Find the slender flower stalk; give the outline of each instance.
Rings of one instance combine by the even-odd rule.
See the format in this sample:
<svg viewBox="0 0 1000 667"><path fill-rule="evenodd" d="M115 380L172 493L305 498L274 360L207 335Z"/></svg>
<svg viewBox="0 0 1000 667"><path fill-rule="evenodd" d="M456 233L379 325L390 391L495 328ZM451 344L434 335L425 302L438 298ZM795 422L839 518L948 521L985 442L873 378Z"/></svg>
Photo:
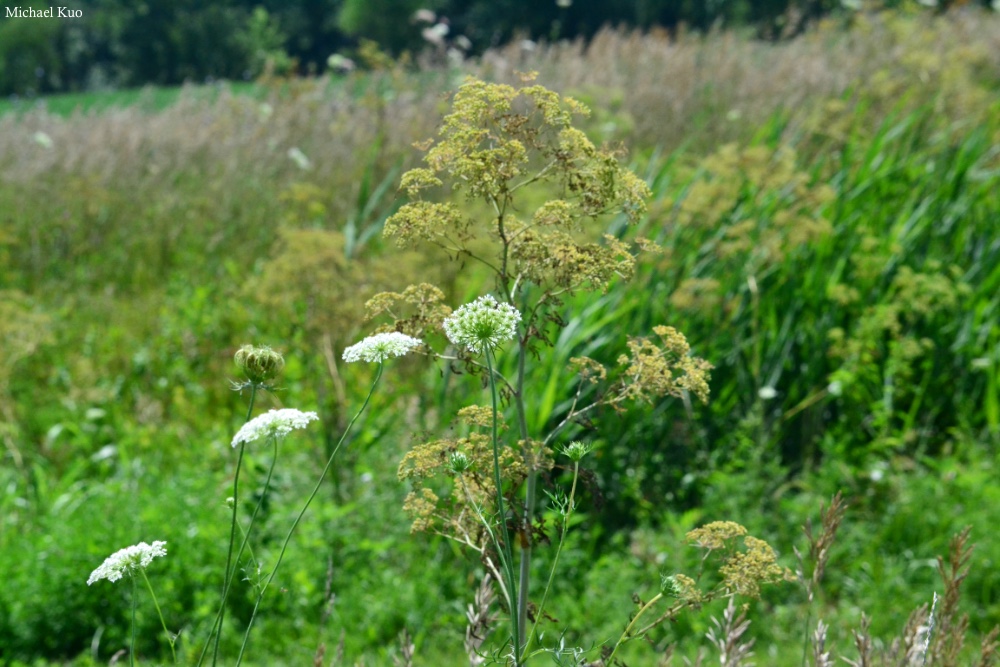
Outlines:
<svg viewBox="0 0 1000 667"><path fill-rule="evenodd" d="M491 350L487 349L485 355L488 370L492 401L492 436L495 490L499 521L503 538L503 558L508 588L513 599L519 600L517 582L514 575L513 562L513 549L507 524L506 512L504 502L499 457L498 418L498 401L495 378L492 369ZM511 612L512 648L515 667L521 665L521 638L522 628L519 622L519 615L512 607Z"/></svg>
<svg viewBox="0 0 1000 667"><path fill-rule="evenodd" d="M382 364L380 363L374 382L360 410L354 415L331 454L326 465L313 489L286 535L278 555L277 561L261 587L256 599L236 663L237 667L241 664L243 659L253 625L262 600L266 591L270 585L280 566L288 545L295 530L318 492L330 469L337 453L356 421L365 410L377 386L382 373Z"/></svg>
<svg viewBox="0 0 1000 667"><path fill-rule="evenodd" d="M274 454L265 485L264 493L255 508L236 557L237 564L249 539L251 529L267 491L277 458L278 441L293 430L307 427L309 423L318 419L315 412L304 412L294 409L282 409L272 410L247 422L234 437L232 442L233 446L240 446L241 456L246 444L264 438L270 439L274 447ZM227 567L227 582L219 615L219 632L216 636L216 646L213 657L213 665L217 655L221 632L224 606L235 570ZM230 552L235 541L235 533L237 505L234 492L234 521L230 544Z"/></svg>
<svg viewBox="0 0 1000 667"><path fill-rule="evenodd" d="M525 374L525 362L528 351L525 338L518 338L519 349L518 368L514 400L521 438L527 442L528 438L527 416L524 398ZM532 553L532 543L529 538L522 543L519 586L520 594L518 600L517 611L521 627L525 627L527 622L527 605L530 592L530 568ZM533 463L529 461L526 485L526 497L521 529L527 535L531 535L531 525L533 520L537 481L537 469Z"/></svg>
<svg viewBox="0 0 1000 667"><path fill-rule="evenodd" d="M498 582L509 609L513 608L515 603L507 589L512 570L506 558L505 552L491 524L486 519L480 506L470 492L462 472L455 471L467 500L479 520L483 525L496 551L501 562L502 576Z"/></svg>
<svg viewBox="0 0 1000 667"><path fill-rule="evenodd" d="M629 623L616 643L606 661L606 664L613 664L612 661L619 648L624 644L633 638L632 631L633 627L638 623L639 619L661 599L665 596L662 592L656 595L642 606Z"/></svg>
<svg viewBox="0 0 1000 667"><path fill-rule="evenodd" d="M129 650L129 657L130 667L134 667L135 663L136 629L137 588L135 578L131 577L132 588L131 639Z"/></svg>
<svg viewBox="0 0 1000 667"><path fill-rule="evenodd" d="M130 665L135 665L135 641L137 594L136 574L140 572L145 579L145 570L155 557L166 556L165 541L154 541L151 545L144 542L119 550L110 556L97 568L92 572L87 582L88 586L100 580L105 579L112 583L126 577L130 578L132 585L132 615L131 644L129 652ZM174 650L169 631L167 632L172 654ZM154 594L152 595L159 614L160 610ZM163 623L162 612L159 617Z"/></svg>
<svg viewBox="0 0 1000 667"><path fill-rule="evenodd" d="M423 343L419 340L405 335L376 334L345 350L343 359L349 363L360 361L378 363L378 368L371 388L362 406L353 417L333 450L318 480L288 532L281 546L276 563L259 590L236 663L237 667L242 663L252 628L265 593L273 580L280 566L289 543L297 527L319 490L331 468L335 457L357 420L366 409L383 373L384 361L391 356L401 356Z"/></svg>
<svg viewBox="0 0 1000 667"><path fill-rule="evenodd" d="M487 295L459 308L442 323L450 341L485 357L492 400L492 436L494 479L498 517L502 538L501 559L508 591L515 604L510 609L512 653L515 667L521 666L523 629L525 625L518 610L521 606L524 586L518 584L513 565L513 546L507 524L499 456L498 413L498 401L493 353L499 344L515 337L521 314L509 303L497 302L494 297Z"/></svg>
<svg viewBox="0 0 1000 667"><path fill-rule="evenodd" d="M238 515L239 487L239 480L246 442L241 440L237 460L233 486L233 499L231 529L221 598L217 616L209 635L209 639L199 656L198 667L203 664L206 650L214 632L215 638L212 664L216 666L224 619L226 602L228 597L232 575L232 559ZM251 393L245 423L250 421L257 391L260 384L251 380L250 385ZM240 353L247 349L243 347L237 354L236 360L240 365Z"/></svg>
<svg viewBox="0 0 1000 667"><path fill-rule="evenodd" d="M550 570L549 577L542 598L535 615L535 619L525 644L524 653L526 660L537 635L538 623L544 616L545 605L553 582L562 550L565 543L571 517L575 508L575 492L579 476L580 460L590 451L589 447L578 442L573 442L566 448L565 453L570 457L574 464L573 477L569 496L563 507L563 513L562 529L560 537Z"/></svg>
<svg viewBox="0 0 1000 667"><path fill-rule="evenodd" d="M260 421L260 418L251 421L257 390L270 388L269 383L283 370L285 362L281 354L267 346L244 345L234 354L234 361L248 380L244 383L233 383L233 389L240 390L248 386L251 391L244 427L235 436L232 443L234 447L239 443L239 451L233 485L231 529L220 605L215 622L197 663L200 667L204 660L207 647L215 633L212 665L216 665L224 620L225 608L235 570L233 566L233 551L238 521L239 495L239 479L246 444L261 436L270 424L273 428L271 435L278 437L278 428L285 429L280 435L285 435L293 428L300 428L308 424L309 419L298 425L289 420ZM249 536L249 527L237 556L238 561Z"/></svg>
<svg viewBox="0 0 1000 667"><path fill-rule="evenodd" d="M276 435L269 438L273 447L272 458L262 491L245 530L241 525L242 541L236 556L236 561L238 564L245 549L249 549L251 561L257 561L249 544L249 539L253 526L269 490L270 484L277 461L278 455L278 443L279 439Z"/></svg>
<svg viewBox="0 0 1000 667"><path fill-rule="evenodd" d="M150 593L166 636L171 650L172 657L174 664L178 663L175 650L176 636L171 633L167 628L160 606L144 569L141 569L140 572L145 582Z"/></svg>

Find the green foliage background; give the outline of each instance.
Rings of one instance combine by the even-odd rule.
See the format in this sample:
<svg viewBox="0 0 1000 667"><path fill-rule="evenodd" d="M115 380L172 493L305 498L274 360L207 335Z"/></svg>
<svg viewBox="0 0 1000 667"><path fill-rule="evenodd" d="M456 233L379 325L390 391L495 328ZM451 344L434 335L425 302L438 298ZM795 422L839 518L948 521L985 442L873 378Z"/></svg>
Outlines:
<svg viewBox="0 0 1000 667"><path fill-rule="evenodd" d="M657 592L660 572L696 570L698 554L683 545L685 532L709 520L734 520L770 541L790 568L803 526L838 489L852 502L820 596L811 606L793 585L774 588L751 612L759 656L773 664L801 664L805 615L831 623L831 641L846 655L863 611L880 638L898 635L909 611L940 590L933 559L964 524L977 544L964 602L975 635L999 622L996 449L1000 435L1000 246L997 242L1000 117L995 15L958 13L932 18L900 12L820 28L766 52L799 59L801 47L836 55L840 38L859 51L891 46L897 56L877 71L845 70L846 82L802 99L792 83L778 85L764 69L753 87L768 97L734 98L736 70L720 67L681 113L658 124L677 99L632 84L629 66L660 43L606 33L598 63L579 52L546 52L519 64L542 71L541 82L592 102L591 136L629 143L631 163L655 193L639 233L659 241L667 253L644 260L633 282L566 300L565 327L530 367L536 424L557 424L576 390L566 360L584 354L612 364L630 335L645 335L662 322L684 331L697 354L716 364L709 406L673 401L596 417L574 434L598 443L551 607L569 641L585 644L616 639L639 597ZM247 341L279 347L288 361L280 388L261 406L318 409L324 427L286 442L264 524L264 552L280 534L368 383L370 370L338 364L343 347L368 333L361 306L371 293L425 280L444 286L453 307L489 289L482 275L430 253L401 253L380 238L382 224L405 200L395 192L400 172L419 160L410 143L431 136L462 71L390 67L338 80L287 79L261 84L248 96L224 88L183 92L166 108L138 105L59 117L40 109L0 117L0 429L5 453L0 475L0 655L11 664L72 660L103 665L127 639L127 589L84 582L106 554L140 540L166 539L170 555L149 570L170 627L180 630L183 661L193 661L211 614L225 546L232 438L246 404L228 388L234 350ZM342 635L347 660L386 665L403 627L413 635L421 664L461 664L464 610L478 582L479 565L445 542L410 536L395 465L423 431L440 430L480 387L448 369L410 359L395 365L294 543L255 643L257 664L308 664L322 643L331 657ZM647 646L628 646L628 664L655 664L655 652L671 641L692 655L718 608L682 618ZM740 36L725 33L676 45L697 56L757 48ZM150 664L167 656L153 610L140 604L141 653ZM269 454L251 451L248 484L261 484ZM233 600L229 623L246 622L250 597ZM573 81L581 66L605 83ZM621 220L597 232L626 236Z"/></svg>

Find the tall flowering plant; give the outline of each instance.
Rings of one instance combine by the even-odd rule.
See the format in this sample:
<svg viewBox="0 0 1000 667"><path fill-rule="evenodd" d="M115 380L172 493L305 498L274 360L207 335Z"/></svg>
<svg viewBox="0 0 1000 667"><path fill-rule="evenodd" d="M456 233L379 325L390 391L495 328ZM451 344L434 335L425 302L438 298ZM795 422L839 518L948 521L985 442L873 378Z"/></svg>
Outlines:
<svg viewBox="0 0 1000 667"><path fill-rule="evenodd" d="M278 441L293 430L307 427L309 423L318 419L316 413L289 409L273 410L250 420L256 391L269 388L268 383L284 365L283 360L272 358L270 349L246 346L237 353L236 361L247 377L247 383L235 385L239 389L249 387L251 394L247 421L233 438L232 445L240 451L234 483L232 529L220 607L213 630L215 637L212 664L217 664L226 600L229 594L235 570L231 562L238 520L237 507L239 469L246 444L262 440L269 441L273 446L272 460L261 496L251 515L248 526L242 531L244 536L236 556L238 562L249 540L252 527L268 489L278 454ZM362 361L379 364L371 387L362 405L350 421L330 455L325 466L287 532L270 571L258 576L254 604L235 664L240 665L245 657L250 635L266 592L278 571L292 536L320 489L334 463L335 458L357 420L367 407L382 375L384 364L389 358L402 356L421 345L421 341L411 336L383 333L369 337L345 350L343 357L347 363ZM203 649L198 665L203 663L206 653ZM270 361L261 362L262 357Z"/></svg>
<svg viewBox="0 0 1000 667"><path fill-rule="evenodd" d="M620 152L597 147L572 123L589 112L582 104L533 83L533 75L525 75L521 87L468 80L456 93L436 139L425 143L425 166L403 174L400 188L410 200L386 221L384 233L402 247L431 243L458 259L476 261L493 276L493 292L453 311L444 304L444 292L430 284L412 285L402 292L377 294L367 305L369 318L387 315L394 321L383 328L425 338L443 330L454 351L437 354L442 359L461 362L484 377L491 395L490 409L470 404L457 415L473 431L465 437L434 440L414 447L400 463L400 477L415 485L404 506L414 518L413 528L443 535L477 551L510 612L505 661L518 667L544 648L539 627L575 501L579 463L592 447L579 441L556 448L572 463L573 479L568 496L556 490L550 497L564 527L543 593L533 595L532 560L542 528L537 519L541 473L555 465L554 446L576 420L603 405L621 409L625 402L692 395L707 401L710 363L691 355L688 343L680 331L664 326L653 329L657 337L630 338L615 370L586 357L572 359L578 392L563 420L547 433L533 433L526 367L531 353L550 342L552 328L563 326L563 299L580 291L609 290L615 280L633 276L638 252L659 252L657 245L640 237L626 243L621 235L605 234L598 243L587 239L587 232L611 216L633 224L643 217L650 192L646 183L619 162ZM508 378L498 372L497 356L508 343L516 359L516 374ZM451 496L439 497L440 476L452 478ZM508 425L497 397L507 397L513 416Z"/></svg>
<svg viewBox="0 0 1000 667"><path fill-rule="evenodd" d="M266 593L277 573L291 539L326 478L340 449L358 418L366 409L382 375L385 361L407 354L422 344L419 339L400 333L378 333L344 350L344 360L349 363L362 361L379 365L372 385L363 403L349 423L331 453L324 468L288 530L270 567L258 562L250 546L256 521L268 493L279 453L279 443L296 431L305 429L319 420L317 413L290 408L274 409L254 417L253 410L258 393L272 389L272 383L284 367L283 355L267 347L243 346L236 352L235 361L246 379L233 383L233 389L250 391L245 423L232 438L231 444L237 455L231 496L226 500L232 511L229 540L218 609L196 664L203 665L211 654L211 665L218 665L227 603L244 553L249 553L250 561L245 569L258 574L251 583L254 589L254 604L236 660L222 659L223 664L242 664L253 628ZM132 645L129 652L130 664L135 665L135 612L137 604L137 578L141 577L148 587L168 638L175 664L178 659L174 650L176 637L167 630L159 605L145 572L154 559L166 555L165 542L157 540L150 545L144 542L122 549L108 557L88 578L88 586L103 579L113 582L126 578L132 582ZM263 489L247 520L240 517L240 480L246 448L259 443L270 444L272 454Z"/></svg>

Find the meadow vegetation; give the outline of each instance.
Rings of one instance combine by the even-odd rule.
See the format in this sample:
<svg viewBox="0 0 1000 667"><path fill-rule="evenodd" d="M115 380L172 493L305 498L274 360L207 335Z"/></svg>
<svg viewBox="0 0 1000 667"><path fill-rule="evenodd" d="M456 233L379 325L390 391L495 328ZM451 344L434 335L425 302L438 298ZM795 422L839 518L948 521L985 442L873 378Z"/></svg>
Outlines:
<svg viewBox="0 0 1000 667"><path fill-rule="evenodd" d="M281 350L285 368L254 411L290 407L317 412L319 423L287 440L272 474L269 447L246 448L240 484L255 514L255 559L273 562L307 491L336 451L336 462L294 535L258 620L247 665L477 664L467 652L502 655L504 643L524 631L531 605L482 582L506 541L481 533L465 552L451 538L475 509L492 507L491 411L467 410L490 402L492 368L511 381L498 410L538 466L508 467L505 502L538 501L514 532L535 549L526 566L535 606L546 591L537 644L557 651L528 664L600 664L603 649L631 666L696 663L792 665L994 665L1000 609L997 454L1000 437L1000 60L1000 17L969 9L938 15L881 12L830 20L791 40L764 44L730 31L703 36L601 32L590 42L495 49L461 66L418 70L369 52L370 70L339 79L264 79L253 94L183 92L165 108L136 105L60 114L40 109L0 115L0 425L4 462L0 470L0 656L6 665L105 664L130 641L131 589L85 579L108 554L125 545L164 540L169 553L148 565L163 617L142 597L136 612L136 658L144 665L171 661L162 625L178 633L177 661L193 665L213 623L230 535L235 457L231 442L247 415L246 397L232 391L233 355L247 342ZM526 224L522 244L498 241L513 265L520 261L534 293L485 258L499 239L469 233L456 245L440 242L444 222L482 223L503 197L447 143L468 137L442 119L461 108L465 78L519 88L525 71L537 71L537 84L592 108L545 158L579 150L602 165L516 192L505 211ZM343 362L343 349L385 325L426 338L429 349L447 350L444 316L488 292L518 307L545 302L520 340L493 360L409 355L381 368ZM664 399L636 391L627 410L614 400L658 355L713 365L706 392L691 382ZM219 654L235 657L258 598L244 572L228 597ZM586 455L529 444L554 431L594 449ZM450 457L456 441L486 476L462 482L465 464ZM594 203L594 210L553 205L567 189ZM376 378L379 385L338 452L340 440ZM398 248L392 234L439 242ZM730 608L713 590L744 592ZM614 368L605 386L579 382ZM741 580L736 564L760 566Z"/></svg>

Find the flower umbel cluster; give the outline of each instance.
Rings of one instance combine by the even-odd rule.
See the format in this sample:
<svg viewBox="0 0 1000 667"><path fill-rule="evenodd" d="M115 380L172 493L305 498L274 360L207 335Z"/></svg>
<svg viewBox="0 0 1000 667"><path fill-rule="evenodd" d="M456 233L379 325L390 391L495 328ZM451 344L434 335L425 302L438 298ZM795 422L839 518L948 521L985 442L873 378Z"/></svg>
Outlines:
<svg viewBox="0 0 1000 667"><path fill-rule="evenodd" d="M515 336L517 323L521 321L521 314L512 306L506 303L498 303L491 295L486 295L469 304L464 305L444 320L444 328L447 336L452 343L467 347L476 354L480 354L487 349L493 350L502 342L509 340Z"/></svg>
<svg viewBox="0 0 1000 667"><path fill-rule="evenodd" d="M110 582L114 582L127 575L131 576L136 572L144 569L152 562L153 558L166 555L165 541L154 541L152 545L143 542L117 551L106 559L103 564L93 571L87 581L88 586L101 579L106 579Z"/></svg>
<svg viewBox="0 0 1000 667"><path fill-rule="evenodd" d="M421 340L399 332L389 332L376 334L368 337L360 342L345 349L343 356L344 361L351 363L363 360L372 363L382 363L391 356L396 357L403 356L422 344Z"/></svg>
<svg viewBox="0 0 1000 667"><path fill-rule="evenodd" d="M312 421L318 420L318 415L314 412L303 412L296 409L273 409L268 412L259 416L244 424L231 441L234 448L241 443L249 443L272 435L279 438L283 437L293 430L305 428Z"/></svg>
<svg viewBox="0 0 1000 667"><path fill-rule="evenodd" d="M721 552L722 563L719 572L722 576L722 586L729 592L752 599L759 599L762 584L777 583L784 580L792 581L792 573L786 569L778 566L775 552L767 542L748 534L745 526L729 521L715 521L687 533L687 539L696 546L711 552L717 550ZM691 591L687 591L677 597L689 597ZM742 537L743 549L739 548L737 541ZM691 588L685 585L684 589Z"/></svg>

